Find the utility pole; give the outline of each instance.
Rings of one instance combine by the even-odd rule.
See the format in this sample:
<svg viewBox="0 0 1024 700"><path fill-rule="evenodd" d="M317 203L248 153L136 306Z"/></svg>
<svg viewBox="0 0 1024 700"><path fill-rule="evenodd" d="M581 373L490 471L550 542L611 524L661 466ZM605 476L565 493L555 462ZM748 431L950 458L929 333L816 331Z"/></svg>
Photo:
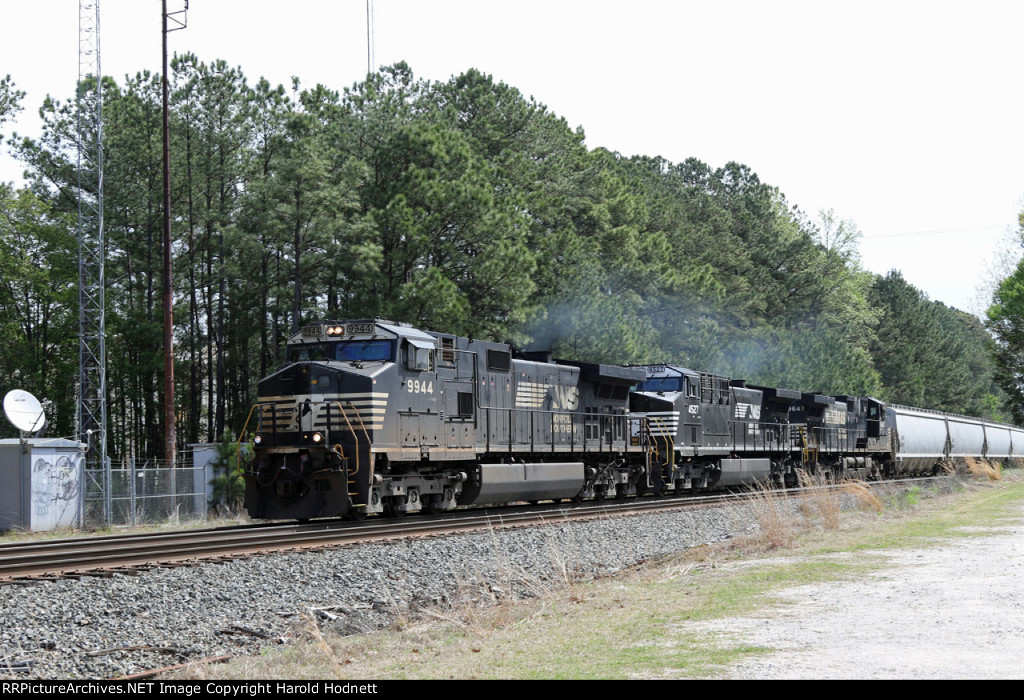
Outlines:
<svg viewBox="0 0 1024 700"><path fill-rule="evenodd" d="M162 119L163 141L163 249L164 335L164 409L165 431L165 459L171 471L172 497L175 483L173 470L176 462L176 425L174 379L173 324L172 245L170 222L169 100L168 59L168 33L185 28L187 24L188 0L182 10L168 13L166 0L162 0L162 60L163 74L162 84L163 102ZM168 21L177 25L168 29Z"/></svg>

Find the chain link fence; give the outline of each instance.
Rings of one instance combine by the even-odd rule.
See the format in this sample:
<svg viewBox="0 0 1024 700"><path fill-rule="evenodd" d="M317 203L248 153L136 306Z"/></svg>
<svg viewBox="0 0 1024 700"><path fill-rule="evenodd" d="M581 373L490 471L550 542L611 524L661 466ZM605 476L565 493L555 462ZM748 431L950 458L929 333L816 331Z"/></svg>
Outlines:
<svg viewBox="0 0 1024 700"><path fill-rule="evenodd" d="M215 445L193 445L180 453L177 465L171 469L164 460L146 459L129 459L120 463L112 463L108 470L85 470L84 523L85 527L108 527L112 525L134 526L186 520L201 520L206 518L211 495L210 483L214 477L213 459L215 454Z"/></svg>

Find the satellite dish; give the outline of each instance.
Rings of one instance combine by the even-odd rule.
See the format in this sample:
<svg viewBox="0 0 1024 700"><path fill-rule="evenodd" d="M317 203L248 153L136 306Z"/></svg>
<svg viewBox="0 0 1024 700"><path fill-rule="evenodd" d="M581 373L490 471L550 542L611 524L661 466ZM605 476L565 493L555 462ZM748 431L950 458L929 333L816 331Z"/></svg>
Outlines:
<svg viewBox="0 0 1024 700"><path fill-rule="evenodd" d="M18 388L7 393L3 402L4 411L9 421L22 432L29 433L35 433L45 425L45 416L41 403L30 393Z"/></svg>

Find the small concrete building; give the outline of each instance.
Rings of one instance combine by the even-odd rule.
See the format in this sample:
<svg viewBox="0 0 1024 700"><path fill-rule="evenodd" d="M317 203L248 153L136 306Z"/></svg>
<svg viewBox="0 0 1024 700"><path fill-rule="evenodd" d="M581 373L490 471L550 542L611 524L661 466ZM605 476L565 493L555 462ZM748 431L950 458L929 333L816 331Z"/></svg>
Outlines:
<svg viewBox="0 0 1024 700"><path fill-rule="evenodd" d="M28 438L0 440L0 531L14 529L38 531L81 527L83 514L84 467L86 444L66 439Z"/></svg>

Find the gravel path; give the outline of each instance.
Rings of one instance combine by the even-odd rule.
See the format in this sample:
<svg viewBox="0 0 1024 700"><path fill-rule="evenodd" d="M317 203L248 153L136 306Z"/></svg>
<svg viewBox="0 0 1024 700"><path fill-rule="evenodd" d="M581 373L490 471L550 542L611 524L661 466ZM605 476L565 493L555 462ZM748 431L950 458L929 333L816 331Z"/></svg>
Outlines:
<svg viewBox="0 0 1024 700"><path fill-rule="evenodd" d="M741 662L728 674L735 679L1024 679L1024 566L1024 519L1010 526L994 528L989 535L948 542L934 548L886 553L892 565L859 581L794 587L779 594L789 604L768 609L756 617L724 620L704 626L748 643L779 650ZM877 552L843 556L877 556Z"/></svg>

